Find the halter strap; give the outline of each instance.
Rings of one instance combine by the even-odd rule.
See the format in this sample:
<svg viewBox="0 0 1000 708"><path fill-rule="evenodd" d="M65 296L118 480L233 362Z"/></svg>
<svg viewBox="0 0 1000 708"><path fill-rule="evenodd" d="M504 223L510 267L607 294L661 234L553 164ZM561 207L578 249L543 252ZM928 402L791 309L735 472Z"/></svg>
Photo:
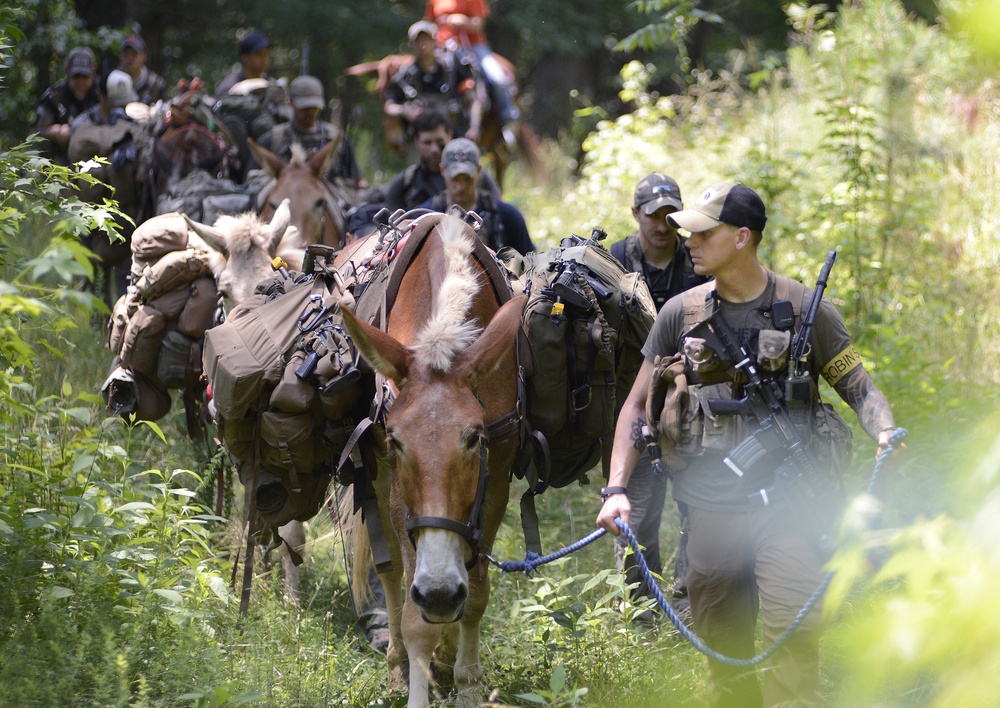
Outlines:
<svg viewBox="0 0 1000 708"><path fill-rule="evenodd" d="M410 516L408 511L405 526L412 544L416 549L416 540L413 532L420 528L437 528L457 533L468 544L472 551L472 558L464 564L468 571L478 564L483 556L482 545L485 523L485 499L489 478L486 445L482 443L480 451L480 469L476 497L469 515L468 521L464 523L446 517L432 516Z"/></svg>

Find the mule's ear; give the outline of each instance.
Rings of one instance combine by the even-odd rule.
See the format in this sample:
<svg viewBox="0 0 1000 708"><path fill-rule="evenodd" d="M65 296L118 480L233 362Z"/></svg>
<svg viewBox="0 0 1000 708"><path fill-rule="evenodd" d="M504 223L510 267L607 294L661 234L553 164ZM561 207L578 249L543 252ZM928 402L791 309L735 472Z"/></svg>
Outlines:
<svg viewBox="0 0 1000 708"><path fill-rule="evenodd" d="M285 198L278 206L271 220L269 227L271 234L269 245L269 255L274 256L290 222L290 198Z"/></svg>
<svg viewBox="0 0 1000 708"><path fill-rule="evenodd" d="M341 307L345 325L359 351L374 369L401 388L408 374L412 354L409 349L388 334L377 328L362 321L347 307Z"/></svg>
<svg viewBox="0 0 1000 708"><path fill-rule="evenodd" d="M212 249L219 252L228 257L229 253L228 248L228 240L226 234L222 231L216 228L197 222L193 220L185 214L182 214L189 228L193 231Z"/></svg>
<svg viewBox="0 0 1000 708"><path fill-rule="evenodd" d="M472 387L475 388L498 367L504 356L514 343L521 321L522 312L528 299L528 295L521 295L507 302L494 316L484 331L472 345L463 352L455 368L461 374L469 377Z"/></svg>
<svg viewBox="0 0 1000 708"><path fill-rule="evenodd" d="M323 178L329 171L332 165L343 137L343 132L339 132L336 138L326 144L307 159L306 163L312 174L319 178Z"/></svg>
<svg viewBox="0 0 1000 708"><path fill-rule="evenodd" d="M286 165L284 161L274 153L256 143L248 136L247 143L252 155L258 164L267 174L276 179L280 176Z"/></svg>

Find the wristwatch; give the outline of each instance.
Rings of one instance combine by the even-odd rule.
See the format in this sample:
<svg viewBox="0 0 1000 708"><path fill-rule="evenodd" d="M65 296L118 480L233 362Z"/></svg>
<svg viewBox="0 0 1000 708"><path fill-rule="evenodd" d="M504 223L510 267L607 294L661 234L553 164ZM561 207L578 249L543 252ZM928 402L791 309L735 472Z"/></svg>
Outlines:
<svg viewBox="0 0 1000 708"><path fill-rule="evenodd" d="M627 494L627 488L623 486L607 486L601 488L600 491L602 502L607 500L609 496L620 494Z"/></svg>

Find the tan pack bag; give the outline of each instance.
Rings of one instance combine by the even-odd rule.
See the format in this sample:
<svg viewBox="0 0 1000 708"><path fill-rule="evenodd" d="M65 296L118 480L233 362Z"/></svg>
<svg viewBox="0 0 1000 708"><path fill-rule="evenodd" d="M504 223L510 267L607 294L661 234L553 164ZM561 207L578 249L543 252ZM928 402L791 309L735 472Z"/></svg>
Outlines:
<svg viewBox="0 0 1000 708"><path fill-rule="evenodd" d="M149 305L163 313L168 320L176 320L181 314L189 298L188 287L180 287L166 292L154 298L148 300Z"/></svg>
<svg viewBox="0 0 1000 708"><path fill-rule="evenodd" d="M136 284L141 297L148 301L156 298L168 292L188 285L198 278L211 273L207 253L196 249L187 249L168 253L153 264L145 268L142 276Z"/></svg>
<svg viewBox="0 0 1000 708"><path fill-rule="evenodd" d="M134 259L145 264L152 264L168 253L188 249L188 228L182 214L171 212L153 217L138 225L133 233L131 246Z"/></svg>
<svg viewBox="0 0 1000 708"><path fill-rule="evenodd" d="M217 283L214 278L206 276L196 279L187 289L187 299L177 321L177 330L182 333L194 339L200 339L205 336L205 332L215 324L216 314L219 307Z"/></svg>
<svg viewBox="0 0 1000 708"><path fill-rule="evenodd" d="M280 381L289 356L301 334L300 323L306 324L324 308L333 309L342 294L337 288L330 290L323 278L292 286L285 294L262 304L259 295L235 308L223 324L206 331L204 354L204 370L211 384L217 410L224 418L240 418L252 406L259 403L267 385L274 386Z"/></svg>
<svg viewBox="0 0 1000 708"><path fill-rule="evenodd" d="M141 305L129 321L124 334L120 356L122 365L126 368L151 376L155 376L160 347L165 333L167 321L162 313L148 305Z"/></svg>

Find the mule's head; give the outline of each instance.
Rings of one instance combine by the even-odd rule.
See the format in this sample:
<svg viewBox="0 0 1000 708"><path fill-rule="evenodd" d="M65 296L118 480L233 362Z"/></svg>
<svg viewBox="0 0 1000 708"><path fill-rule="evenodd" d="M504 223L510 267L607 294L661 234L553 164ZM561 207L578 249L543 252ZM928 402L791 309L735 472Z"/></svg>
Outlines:
<svg viewBox="0 0 1000 708"><path fill-rule="evenodd" d="M340 141L340 135L308 157L299 144L293 144L291 161L286 163L274 153L248 140L249 147L259 165L277 181L267 194L265 203L261 207L261 218L269 218L283 201L289 200L290 223L298 228L301 245L320 243L338 245L344 224L341 209L324 178L335 158Z"/></svg>
<svg viewBox="0 0 1000 708"><path fill-rule="evenodd" d="M383 331L362 322L345 309L345 322L360 352L376 370L393 382L399 391L386 420L386 437L396 482L409 512L410 535L416 548L416 564L410 589L411 598L420 608L427 623L451 623L461 618L469 591L467 562L477 561L477 510L485 501L483 457L487 419L478 391L512 349L526 297L522 296L503 305L475 341L458 351L445 368L416 347L410 348Z"/></svg>
<svg viewBox="0 0 1000 708"><path fill-rule="evenodd" d="M361 354L396 387L397 396L384 423L394 472L393 483L407 509L406 529L396 528L397 536L409 534L417 550L408 593L429 623L453 622L462 616L469 593L468 565L479 562L480 532L487 531L482 543L489 545L498 517L497 504L506 505L506 495L488 494L485 482L484 447L487 421L511 411L515 400L515 372L510 352L520 321L524 297L499 308L491 289L483 287L485 274L474 256L477 235L457 217L429 218L430 232L415 224L410 239L428 234L400 281L399 292L388 313L386 333L362 323L348 313L344 317ZM489 528L483 523L487 510L494 524Z"/></svg>
<svg viewBox="0 0 1000 708"><path fill-rule="evenodd" d="M274 274L272 261L278 251L279 245L289 225L288 203L284 201L276 211L268 224L251 212L235 216L220 216L213 227L193 221L186 214L184 217L188 225L201 239L207 247L219 253L225 260L225 264L214 272L218 289L222 296L227 312L248 299L258 283Z"/></svg>

